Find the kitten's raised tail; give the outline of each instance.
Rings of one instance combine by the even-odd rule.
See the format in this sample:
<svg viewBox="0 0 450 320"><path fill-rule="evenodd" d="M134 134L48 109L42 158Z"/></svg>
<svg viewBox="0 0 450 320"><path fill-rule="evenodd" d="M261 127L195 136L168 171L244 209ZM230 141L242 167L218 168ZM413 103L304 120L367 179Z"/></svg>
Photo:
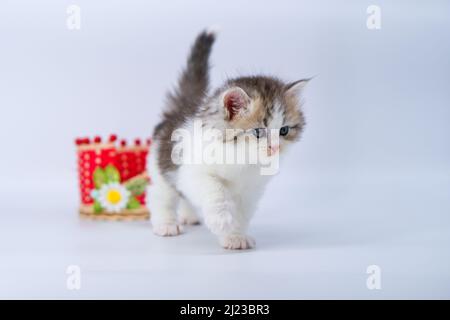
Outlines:
<svg viewBox="0 0 450 320"><path fill-rule="evenodd" d="M178 108L194 108L199 105L208 89L209 81L209 58L212 46L214 42L216 35L215 31L206 30L198 35L192 47L187 61L187 65L181 75L178 83L178 87L174 95L169 95L172 101Z"/></svg>

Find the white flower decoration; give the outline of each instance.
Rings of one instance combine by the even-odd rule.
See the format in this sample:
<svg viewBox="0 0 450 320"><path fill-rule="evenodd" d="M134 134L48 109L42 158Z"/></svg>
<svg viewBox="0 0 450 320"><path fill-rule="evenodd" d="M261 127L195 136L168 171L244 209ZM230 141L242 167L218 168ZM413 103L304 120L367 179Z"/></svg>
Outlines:
<svg viewBox="0 0 450 320"><path fill-rule="evenodd" d="M99 192L98 190L94 189L93 189L90 194L91 198L96 199L98 198Z"/></svg>
<svg viewBox="0 0 450 320"><path fill-rule="evenodd" d="M98 200L103 208L108 212L112 212L117 213L126 207L130 196L130 192L122 185L118 183L110 183L102 186L98 194Z"/></svg>

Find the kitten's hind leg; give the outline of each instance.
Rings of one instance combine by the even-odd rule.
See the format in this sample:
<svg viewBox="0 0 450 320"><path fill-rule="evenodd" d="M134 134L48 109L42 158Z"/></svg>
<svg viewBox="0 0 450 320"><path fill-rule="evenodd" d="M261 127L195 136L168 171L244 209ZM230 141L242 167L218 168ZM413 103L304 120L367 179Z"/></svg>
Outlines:
<svg viewBox="0 0 450 320"><path fill-rule="evenodd" d="M188 200L183 197L180 197L178 211L178 220L180 224L189 225L195 225L200 224L200 220L191 204Z"/></svg>
<svg viewBox="0 0 450 320"><path fill-rule="evenodd" d="M154 178L152 185L148 188L148 197L149 199L148 204L151 214L151 218L154 234L161 236L175 236L180 234L182 230L177 221L176 210L177 204L179 199L179 195L175 189L161 176L159 176L156 182Z"/></svg>

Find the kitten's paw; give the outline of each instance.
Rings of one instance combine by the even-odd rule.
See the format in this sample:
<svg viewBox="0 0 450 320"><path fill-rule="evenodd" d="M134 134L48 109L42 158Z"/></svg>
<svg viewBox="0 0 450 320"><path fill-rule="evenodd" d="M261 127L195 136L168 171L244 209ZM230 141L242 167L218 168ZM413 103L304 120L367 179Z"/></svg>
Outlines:
<svg viewBox="0 0 450 320"><path fill-rule="evenodd" d="M254 239L251 237L246 235L234 234L230 234L232 235L227 235L220 238L220 243L222 247L226 249L237 250L242 250L254 248L256 244Z"/></svg>
<svg viewBox="0 0 450 320"><path fill-rule="evenodd" d="M153 225L153 233L159 236L176 236L182 233L182 228L180 225L176 224L156 224L158 225Z"/></svg>
<svg viewBox="0 0 450 320"><path fill-rule="evenodd" d="M179 223L182 225L196 225L200 224L200 219L195 215L180 215L178 219Z"/></svg>

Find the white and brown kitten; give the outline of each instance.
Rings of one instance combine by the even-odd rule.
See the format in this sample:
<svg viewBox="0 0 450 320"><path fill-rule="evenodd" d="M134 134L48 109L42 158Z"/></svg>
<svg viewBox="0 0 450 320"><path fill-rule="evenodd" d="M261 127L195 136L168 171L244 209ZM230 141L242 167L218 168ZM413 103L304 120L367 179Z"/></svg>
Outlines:
<svg viewBox="0 0 450 320"><path fill-rule="evenodd" d="M299 139L305 123L300 103L299 94L307 80L300 80L287 84L275 78L262 76L244 77L229 80L221 87L212 93L208 93L209 71L208 59L215 37L214 33L205 31L198 36L191 50L186 67L179 80L176 90L168 95L167 105L162 120L155 129L153 137L154 142L149 165L152 182L148 192L154 234L162 236L173 236L181 234L181 224L196 224L200 221L196 213L201 211L206 225L218 238L221 245L228 249L251 249L256 243L247 233L247 227L270 176L261 174L260 164L234 163L191 163L174 161L174 150L179 147L187 154L202 152L203 148L197 149L188 144L173 138L174 132L181 129L189 133L194 142L205 142L205 138L196 136L194 127L196 122L201 121L201 129L211 129L224 134L211 142L227 150L248 150L245 144L259 148L259 141L271 135L266 132L277 132L277 139L267 139L268 143L264 144L264 155L269 158L277 157L284 152L288 145ZM238 140L237 135L246 137Z"/></svg>

